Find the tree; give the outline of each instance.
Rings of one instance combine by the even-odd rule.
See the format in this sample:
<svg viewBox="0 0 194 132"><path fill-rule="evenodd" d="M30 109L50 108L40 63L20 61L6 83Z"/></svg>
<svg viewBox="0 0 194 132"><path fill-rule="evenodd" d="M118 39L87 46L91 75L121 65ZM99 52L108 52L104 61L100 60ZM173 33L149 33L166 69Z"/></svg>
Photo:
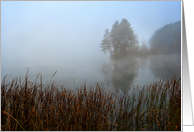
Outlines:
<svg viewBox="0 0 194 132"><path fill-rule="evenodd" d="M102 50L106 55L106 53L110 53L111 60L110 64L104 64L102 68L102 71L106 78L107 82L112 84L117 88L115 89L120 89L125 93L128 91L133 83L133 81L137 75L138 71L138 64L135 57L134 58L135 53L138 49L138 43L137 36L134 32L129 22L125 19L123 19L120 24L117 20L112 27L112 29L110 33L108 29L105 30L104 38L102 41L101 46Z"/></svg>
<svg viewBox="0 0 194 132"><path fill-rule="evenodd" d="M155 77L158 77L162 79L166 79L166 77L172 78L171 77L175 75L177 76L175 77L181 77L181 21L177 21L177 22L165 25L165 26L155 31L149 42L150 44L150 51L152 55L151 57L150 55L150 69L152 73L153 73Z"/></svg>
<svg viewBox="0 0 194 132"><path fill-rule="evenodd" d="M111 57L119 58L127 56L130 54L132 55L132 54L136 49L137 51L138 43L137 36L134 32L129 22L125 19L123 19L119 25L119 23L117 20L112 27L112 29L110 33L108 29L105 30L104 38L102 41L101 46L102 50L105 54L108 52L110 53Z"/></svg>
<svg viewBox="0 0 194 132"><path fill-rule="evenodd" d="M178 22L168 24L164 26L164 27L157 30L155 32L152 36L150 40L149 41L152 54L181 54L181 21L176 21Z"/></svg>
<svg viewBox="0 0 194 132"><path fill-rule="evenodd" d="M142 43L140 47L139 45L138 51L137 55L138 53L138 58L140 55L140 57L145 59L148 55L149 53L149 49L145 40L142 38Z"/></svg>

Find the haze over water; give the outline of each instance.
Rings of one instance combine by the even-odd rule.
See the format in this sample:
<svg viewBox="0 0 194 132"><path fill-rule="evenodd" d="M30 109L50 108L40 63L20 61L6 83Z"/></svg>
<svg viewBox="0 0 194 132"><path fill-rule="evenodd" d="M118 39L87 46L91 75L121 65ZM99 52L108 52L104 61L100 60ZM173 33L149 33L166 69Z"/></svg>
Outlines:
<svg viewBox="0 0 194 132"><path fill-rule="evenodd" d="M106 29L112 30L111 29L116 20L120 23L123 19L127 19L136 34L140 46L144 43L150 49L150 38L154 35L155 31L162 28L166 25L175 23L181 20L181 1L165 1L159 2L149 1L151 2L137 1L134 2L130 1L78 1L62 1L54 2L48 1L42 2L32 1L34 2L24 1L17 2L9 1L3 1L1 4L1 82L5 75L12 74L11 77L18 76L25 77L28 66L29 68L29 75L32 76L31 81L35 79L36 75L41 72L43 79L43 83L49 82L53 74L57 71L52 80L56 80L57 84L66 86L69 88L74 89L81 86L86 81L87 85L93 85L99 81L105 81L110 69L106 69L106 74L102 73L105 64L110 64L110 54L104 54L101 50L100 44L102 43L104 33ZM131 80L131 85L140 86L147 85L158 79L165 79L167 76L170 77L174 75L181 76L181 54L178 52L181 47L173 47L172 54L165 45L162 47L157 47L158 51L148 55L147 57L131 58L126 64L118 62L121 65L130 67L135 63L139 64L135 67L137 68L130 70L135 73ZM118 74L126 71L121 70L117 73L111 73L111 77L119 78ZM111 83L108 87L105 83L105 90L114 89ZM129 88L120 89L125 92L129 90ZM178 26L174 30L180 33ZM180 38L175 43L181 43ZM176 40L168 40L173 42ZM75 87L74 83L73 79L75 79ZM171 29L166 32L171 32Z"/></svg>

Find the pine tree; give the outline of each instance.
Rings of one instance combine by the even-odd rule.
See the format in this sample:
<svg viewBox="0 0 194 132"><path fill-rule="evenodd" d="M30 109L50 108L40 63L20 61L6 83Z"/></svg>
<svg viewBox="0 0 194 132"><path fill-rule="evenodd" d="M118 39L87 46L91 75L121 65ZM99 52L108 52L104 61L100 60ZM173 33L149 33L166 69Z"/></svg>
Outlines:
<svg viewBox="0 0 194 132"><path fill-rule="evenodd" d="M110 58L110 64L104 64L102 68L102 71L105 76L107 82L112 84L116 89L120 89L121 90L125 93L130 89L132 84L133 84L133 81L137 75L138 71L138 64L134 56L135 56L134 51L135 53L138 49L138 43L137 36L134 32L129 22L125 19L123 19L120 24L117 20L114 24L110 32L107 28L105 31L104 38L102 41L101 46L102 50L106 55L106 53L110 53L111 60Z"/></svg>
<svg viewBox="0 0 194 132"><path fill-rule="evenodd" d="M102 41L101 46L102 50L105 54L108 52L110 53L111 57L119 58L127 56L132 54L129 53L133 53L136 49L137 51L138 43L137 36L134 32L132 28L130 23L125 19L123 19L120 24L117 20L112 27L111 33L107 28L104 35L104 39Z"/></svg>

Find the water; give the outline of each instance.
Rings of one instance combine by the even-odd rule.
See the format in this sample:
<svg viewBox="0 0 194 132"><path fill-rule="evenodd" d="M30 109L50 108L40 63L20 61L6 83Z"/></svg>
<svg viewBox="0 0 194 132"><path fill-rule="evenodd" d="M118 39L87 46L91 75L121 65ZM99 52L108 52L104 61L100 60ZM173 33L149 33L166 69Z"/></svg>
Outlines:
<svg viewBox="0 0 194 132"><path fill-rule="evenodd" d="M103 75L102 69L102 65L106 62L109 62L107 58L103 60L99 61L100 60L94 61L89 60L85 61L75 61L67 62L66 65L60 65L56 64L51 66L52 65L33 66L29 67L29 71L28 75L30 80L33 81L36 79L37 74L41 72L43 81L43 85L45 83L49 83L53 74L57 71L56 75L51 80L55 80L57 85L61 85L65 86L70 89L74 89L78 88L82 85L80 84L85 84L85 79L86 81L87 86L93 86L98 82L104 82L104 86L105 90L109 91L113 91L116 90L111 82L108 86L106 82L107 78L104 73ZM179 56L168 56L165 55L161 56L150 56L146 59L141 59L137 60L139 67L137 70L137 75L132 78L130 78L132 83L131 85L137 87L141 88L145 85L148 85L159 79L166 79L165 77L176 74L179 78L180 77L181 71L181 66L179 63L180 61ZM13 75L10 77L10 81L13 77L19 76L23 79L25 78L27 71L28 66L20 67L15 67L13 66L8 68L4 67L1 68L1 82L3 78L3 77L8 74L8 75L12 74ZM130 91L131 88L124 85L122 86L126 88L121 88L120 90L124 92ZM110 73L115 76L122 72L122 68L118 73ZM117 78L119 79L116 80L118 85L120 80L122 84L122 79ZM38 83L40 79L41 78L38 78ZM123 74L122 73L120 77L122 77ZM131 68L130 65L129 68Z"/></svg>
<svg viewBox="0 0 194 132"><path fill-rule="evenodd" d="M28 71L29 80L33 82L34 81L35 81L38 74L38 73L42 73L43 84L46 83L50 83L51 77L53 82L54 81L55 81L57 85L62 85L70 89L74 89L78 88L83 84L85 84L85 80L88 87L89 86L93 86L98 82L104 82L103 85L106 91L115 91L116 89L112 84L106 85L106 80L102 72L101 71L101 65L99 65L99 67L95 69L93 67L97 65L93 64L87 65L87 69L84 70L84 65L79 64L74 67L74 70L72 66L70 67L60 66L62 67L56 66L57 67L41 66L29 67L29 72ZM149 66L148 62L144 67L140 67L138 70L138 75L133 81L132 88L134 85L135 89L137 86L140 90L143 86L145 86L149 85L156 81L158 81L163 78L156 77L152 72ZM9 80L11 81L13 77L20 76L24 81L25 75L26 77L27 69L28 67L23 67L19 68L2 68L1 75L1 82L6 74L10 75ZM39 84L40 80L40 75L37 81ZM133 88L129 89L126 89L130 92L131 92ZM57 72L56 73L52 79L52 77L55 72Z"/></svg>

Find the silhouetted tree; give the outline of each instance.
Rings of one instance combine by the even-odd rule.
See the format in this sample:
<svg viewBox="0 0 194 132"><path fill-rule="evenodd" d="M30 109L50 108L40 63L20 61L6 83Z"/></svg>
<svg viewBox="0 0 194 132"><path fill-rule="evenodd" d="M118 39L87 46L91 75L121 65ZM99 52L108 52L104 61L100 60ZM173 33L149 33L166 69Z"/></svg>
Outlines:
<svg viewBox="0 0 194 132"><path fill-rule="evenodd" d="M155 32L152 36L150 40L149 40L151 51L151 53L156 54L180 54L181 52L181 21L176 21L178 22L168 24L164 26L164 27L157 30Z"/></svg>
<svg viewBox="0 0 194 132"><path fill-rule="evenodd" d="M178 77L181 77L181 21L177 21L177 22L165 25L164 27L157 30L155 32L149 41L150 45L150 54L152 54L152 56L150 56L150 69L154 75L155 77L159 77L161 79L166 79L166 77L170 77L169 78L175 75Z"/></svg>
<svg viewBox="0 0 194 132"><path fill-rule="evenodd" d="M130 55L137 50L138 44L137 36L134 32L129 22L125 19L123 19L119 25L119 23L117 20L112 27L111 33L107 28L104 35L104 39L102 41L101 46L102 50L105 54L108 52L110 53L111 57L119 58L127 56L130 54Z"/></svg>
<svg viewBox="0 0 194 132"><path fill-rule="evenodd" d="M142 38L142 42L141 46L138 47L137 57L146 58L149 54L149 49L147 44L145 40L143 39Z"/></svg>
<svg viewBox="0 0 194 132"><path fill-rule="evenodd" d="M108 83L112 83L117 89L121 89L122 91L126 93L130 88L133 83L133 81L137 75L138 71L138 64L135 57L134 56L138 49L138 43L137 36L134 32L129 22L125 19L123 19L120 24L117 20L112 27L111 33L107 28L104 35L104 39L102 41L101 46L102 50L106 55L106 53L110 53L111 60L110 64L104 64L102 68L102 71Z"/></svg>

